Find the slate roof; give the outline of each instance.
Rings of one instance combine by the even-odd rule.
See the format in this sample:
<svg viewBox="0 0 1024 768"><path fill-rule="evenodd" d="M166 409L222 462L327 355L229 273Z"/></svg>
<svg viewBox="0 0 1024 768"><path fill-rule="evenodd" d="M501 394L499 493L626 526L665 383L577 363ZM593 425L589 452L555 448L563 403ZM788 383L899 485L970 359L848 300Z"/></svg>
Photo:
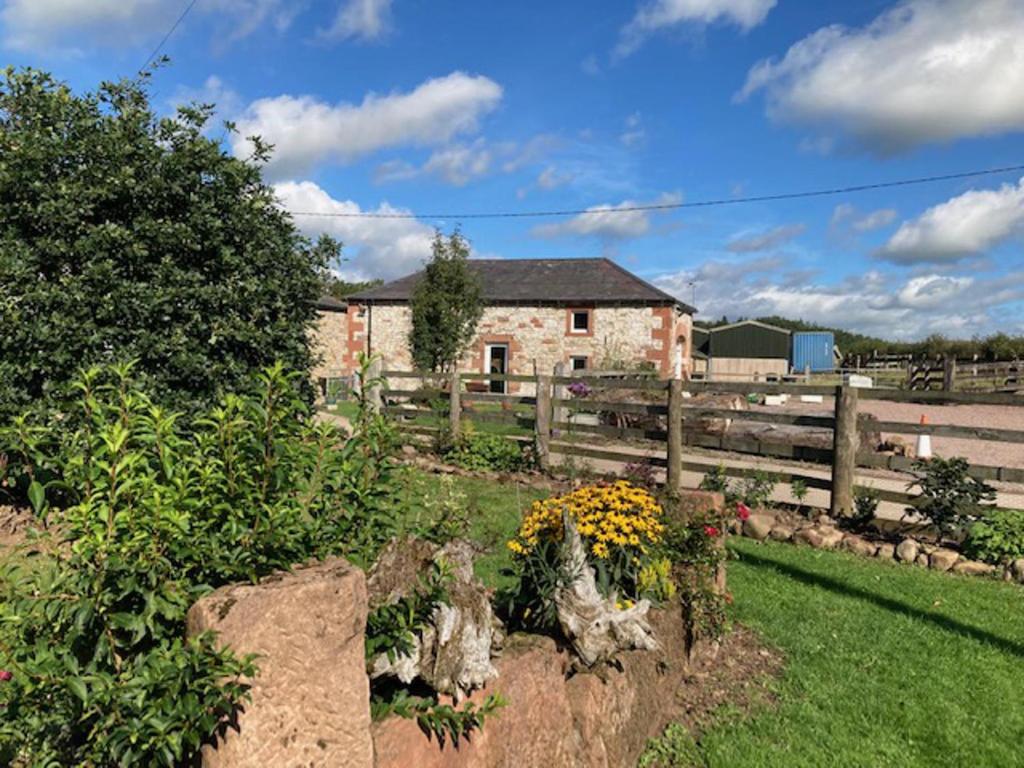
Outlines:
<svg viewBox="0 0 1024 768"><path fill-rule="evenodd" d="M319 297L315 303L317 309L329 311L341 311L346 310L348 306L346 302L325 294Z"/></svg>
<svg viewBox="0 0 1024 768"><path fill-rule="evenodd" d="M581 258L573 259L470 259L468 266L481 277L484 302L500 304L591 304L679 306L686 313L693 314L696 310L605 258ZM423 275L421 271L373 289L357 293L349 297L349 301L399 303L409 301L416 285Z"/></svg>

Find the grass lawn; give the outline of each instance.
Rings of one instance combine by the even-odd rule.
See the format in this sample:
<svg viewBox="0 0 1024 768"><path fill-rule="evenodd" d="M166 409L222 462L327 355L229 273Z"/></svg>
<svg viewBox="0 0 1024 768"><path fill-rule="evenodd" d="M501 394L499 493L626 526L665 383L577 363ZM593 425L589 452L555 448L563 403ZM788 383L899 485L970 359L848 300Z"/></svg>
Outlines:
<svg viewBox="0 0 1024 768"><path fill-rule="evenodd" d="M759 632L766 642L780 649L786 657L785 674L773 686L778 705L745 719L723 710L701 738L699 748L708 766L1024 766L1024 588L981 579L948 575L839 553L734 538L731 545L738 558L729 565L729 584L735 599L731 617ZM493 585L506 556L502 543L515 528L520 510L541 493L467 478L452 478L453 486L465 493L474 511L473 536L494 549L481 563L480 576ZM438 477L410 470L406 488L411 500L438 489Z"/></svg>

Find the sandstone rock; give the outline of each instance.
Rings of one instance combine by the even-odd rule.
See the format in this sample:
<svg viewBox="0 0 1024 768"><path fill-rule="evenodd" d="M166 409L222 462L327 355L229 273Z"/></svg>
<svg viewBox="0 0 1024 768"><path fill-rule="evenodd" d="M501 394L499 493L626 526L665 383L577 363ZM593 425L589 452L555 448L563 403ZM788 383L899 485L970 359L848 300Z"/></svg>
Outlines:
<svg viewBox="0 0 1024 768"><path fill-rule="evenodd" d="M256 585L237 585L220 588L192 606L188 614L188 633L194 635L210 630L218 632L218 644L229 646L239 655L258 653L259 674L250 681L252 700L222 732L217 745L204 747L202 757L203 768L257 768L306 765L369 768L373 767L373 747L370 734L369 683L365 670L364 632L368 613L363 572L339 558L272 577Z"/></svg>
<svg viewBox="0 0 1024 768"><path fill-rule="evenodd" d="M920 548L918 543L915 539L906 538L896 548L896 556L899 561L912 563L915 562L920 552Z"/></svg>
<svg viewBox="0 0 1024 768"><path fill-rule="evenodd" d="M554 641L548 638L521 635L512 637L498 663L499 677L469 696L469 701L480 705L488 694L500 694L508 702L484 727L456 745L449 740L442 745L422 732L416 721L393 716L372 726L376 768L488 768L502 766L550 765L554 768L575 768L577 764L572 715L565 690L565 655L558 653Z"/></svg>
<svg viewBox="0 0 1024 768"><path fill-rule="evenodd" d="M876 554L877 558L891 560L895 558L896 546L890 543L883 543L879 545Z"/></svg>
<svg viewBox="0 0 1024 768"><path fill-rule="evenodd" d="M414 640L409 653L393 655L381 654L368 665L371 678L394 677L407 684L418 678L436 691L452 695L457 701L498 674L491 661L493 649L502 641L502 627L494 615L487 590L473 574L473 550L468 542L455 540L442 547L416 538L395 539L387 545L370 571L368 579L369 603L371 610L386 604L392 604L413 593L420 585L422 576L437 563L443 563L450 570L451 580L445 586L448 602L436 607L428 625Z"/></svg>
<svg viewBox="0 0 1024 768"><path fill-rule="evenodd" d="M1011 563L1010 567L1010 571L1016 581L1024 584L1024 558L1018 558Z"/></svg>
<svg viewBox="0 0 1024 768"><path fill-rule="evenodd" d="M850 534L846 536L842 542L842 547L847 550L861 556L872 557L875 555L878 549L877 545L859 536Z"/></svg>
<svg viewBox="0 0 1024 768"><path fill-rule="evenodd" d="M745 535L760 541L766 539L769 535L775 522L772 516L760 514L752 514L743 524L743 531Z"/></svg>
<svg viewBox="0 0 1024 768"><path fill-rule="evenodd" d="M456 746L425 736L414 721L391 717L372 726L377 768L565 768L613 768L634 765L648 738L659 734L674 713L674 694L686 674L683 624L678 610L652 610L649 619L663 652L630 651L620 654L617 665L603 668L600 675L583 671L566 680L566 655L559 652L553 640L536 636L512 635L497 665L500 675L468 699L478 704L489 694L499 693L509 702L480 730Z"/></svg>
<svg viewBox="0 0 1024 768"><path fill-rule="evenodd" d="M959 558L959 553L952 550L939 548L929 555L929 565L932 569L942 571L949 571L955 565Z"/></svg>
<svg viewBox="0 0 1024 768"><path fill-rule="evenodd" d="M927 568L929 565L929 556L923 552L917 555L915 562L916 565Z"/></svg>
<svg viewBox="0 0 1024 768"><path fill-rule="evenodd" d="M985 576L992 575L996 570L995 566L978 561L966 560L961 560L954 565L952 570L957 573L976 576Z"/></svg>
<svg viewBox="0 0 1024 768"><path fill-rule="evenodd" d="M773 540L782 541L788 541L792 539L794 535L794 530L792 527L784 525L775 525L772 529L769 535Z"/></svg>
<svg viewBox="0 0 1024 768"><path fill-rule="evenodd" d="M827 514L821 514L816 518L816 522L818 526L833 526L835 521Z"/></svg>
<svg viewBox="0 0 1024 768"><path fill-rule="evenodd" d="M829 527L823 527L818 530L821 536L822 548L827 549L834 549L839 546L845 536L843 532L835 528Z"/></svg>
<svg viewBox="0 0 1024 768"><path fill-rule="evenodd" d="M818 549L823 548L823 540L820 531L816 528L811 527L802 529L795 534L794 540L807 544L812 547Z"/></svg>

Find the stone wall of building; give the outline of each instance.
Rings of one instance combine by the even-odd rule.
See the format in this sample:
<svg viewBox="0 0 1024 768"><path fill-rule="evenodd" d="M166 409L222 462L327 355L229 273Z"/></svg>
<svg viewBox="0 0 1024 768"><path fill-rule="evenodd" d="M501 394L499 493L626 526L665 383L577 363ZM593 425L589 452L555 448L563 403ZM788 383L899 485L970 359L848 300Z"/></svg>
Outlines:
<svg viewBox="0 0 1024 768"><path fill-rule="evenodd" d="M578 307L492 306L486 308L462 365L466 372L486 372L486 348L488 344L507 344L509 348L508 373L530 375L536 371L550 374L558 362L569 366L572 357L585 357L589 368L602 369L632 367L640 363L650 363L665 377L689 369L692 322L690 317L670 307ZM383 356L385 368L393 370L412 370L412 363L407 341L411 325L411 314L408 305L378 305L371 308L369 335L372 352ZM585 333L572 332L570 313L584 309L591 313L589 330Z"/></svg>
<svg viewBox="0 0 1024 768"><path fill-rule="evenodd" d="M349 373L348 366L349 343L348 316L345 310L319 310L315 329L312 340L313 353L317 356L318 361L312 372L314 381L324 378L335 378Z"/></svg>

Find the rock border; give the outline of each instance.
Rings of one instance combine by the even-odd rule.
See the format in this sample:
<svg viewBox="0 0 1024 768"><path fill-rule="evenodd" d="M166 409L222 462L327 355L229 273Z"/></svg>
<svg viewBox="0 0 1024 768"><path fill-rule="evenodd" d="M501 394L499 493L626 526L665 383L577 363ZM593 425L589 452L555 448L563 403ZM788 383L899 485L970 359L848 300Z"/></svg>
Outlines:
<svg viewBox="0 0 1024 768"><path fill-rule="evenodd" d="M966 558L957 550L910 536L895 540L868 536L842 529L838 521L827 515L820 515L812 519L798 518L788 513L761 510L742 521L736 520L732 525L732 532L758 541L770 540L811 546L816 549L847 551L857 555L924 567L938 571L1001 579L1008 582L1024 584L1024 558L1016 559L1002 567Z"/></svg>

